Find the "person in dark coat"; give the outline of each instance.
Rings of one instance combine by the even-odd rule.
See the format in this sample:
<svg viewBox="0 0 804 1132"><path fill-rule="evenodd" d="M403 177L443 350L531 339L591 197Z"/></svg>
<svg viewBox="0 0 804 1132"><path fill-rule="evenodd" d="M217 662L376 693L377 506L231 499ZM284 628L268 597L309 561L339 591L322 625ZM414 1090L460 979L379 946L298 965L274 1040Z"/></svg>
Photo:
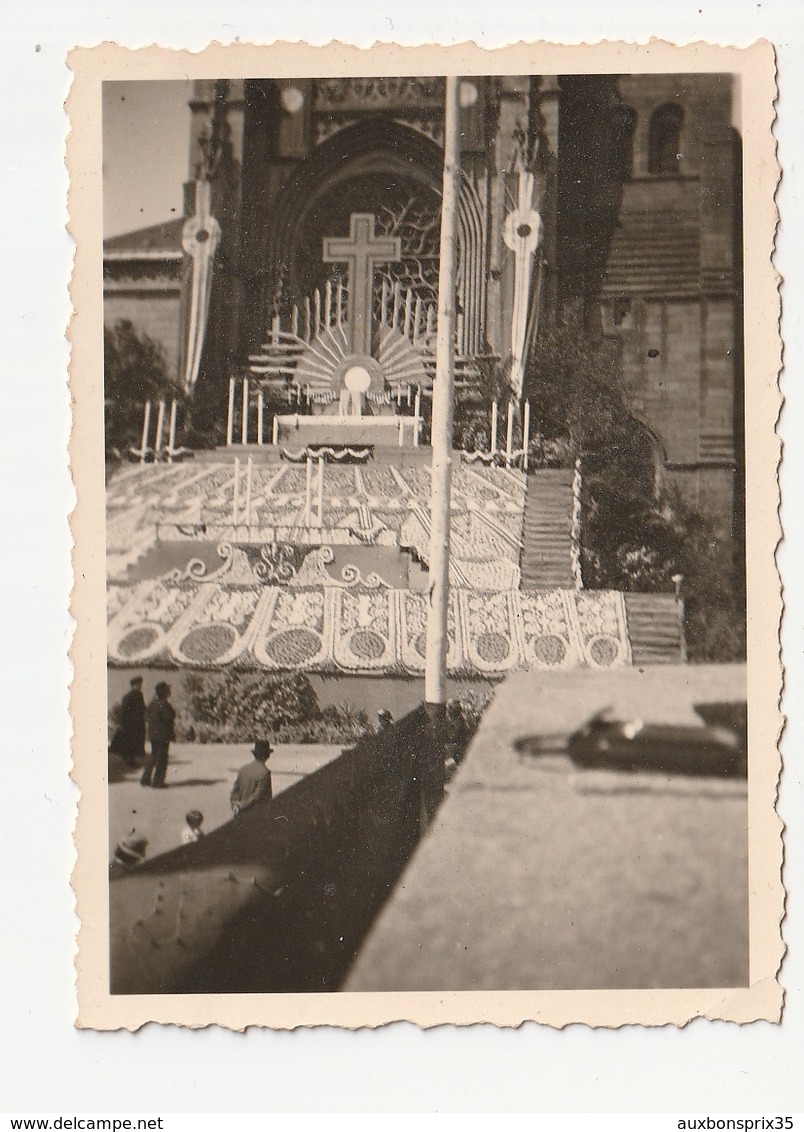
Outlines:
<svg viewBox="0 0 804 1132"><path fill-rule="evenodd" d="M156 685L154 698L147 707L147 726L151 749L140 781L143 786L152 786L156 788L164 788L168 761L170 743L175 737L175 710L169 701L171 690L170 685L161 681Z"/></svg>
<svg viewBox="0 0 804 1132"><path fill-rule="evenodd" d="M130 680L130 689L123 697L120 707L120 724L117 751L131 768L142 765L145 759L146 719L145 701L142 690L143 682L142 676L136 676Z"/></svg>
<svg viewBox="0 0 804 1132"><path fill-rule="evenodd" d="M272 799L272 776L266 765L273 750L269 741L257 740L252 750L253 760L240 769L230 796L231 807L235 815L261 801Z"/></svg>

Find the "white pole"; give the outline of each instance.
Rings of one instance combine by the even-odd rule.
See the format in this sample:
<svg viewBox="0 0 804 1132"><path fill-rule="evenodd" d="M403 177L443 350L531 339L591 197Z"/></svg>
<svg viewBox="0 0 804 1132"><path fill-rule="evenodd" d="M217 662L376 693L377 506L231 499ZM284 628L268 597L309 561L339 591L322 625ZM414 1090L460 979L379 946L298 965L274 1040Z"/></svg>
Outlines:
<svg viewBox="0 0 804 1132"><path fill-rule="evenodd" d="M496 399L492 404L491 419L491 456L495 455L497 450L498 413L498 407Z"/></svg>
<svg viewBox="0 0 804 1132"><path fill-rule="evenodd" d="M149 399L144 406L143 428L141 450L141 463L145 463L150 428L151 408L151 403Z"/></svg>
<svg viewBox="0 0 804 1132"><path fill-rule="evenodd" d="M272 428L272 442L275 447L278 443L278 438L279 422L278 415L274 413Z"/></svg>
<svg viewBox="0 0 804 1132"><path fill-rule="evenodd" d="M162 446L165 411L165 401L160 399L157 418L157 427L154 456L157 460Z"/></svg>
<svg viewBox="0 0 804 1132"><path fill-rule="evenodd" d="M257 412L257 439L258 445L262 446L264 442L264 394L261 388L258 393Z"/></svg>
<svg viewBox="0 0 804 1132"><path fill-rule="evenodd" d="M242 388L242 410L241 433L241 443L245 446L248 442L248 424L249 402L249 382L247 378L244 378Z"/></svg>
<svg viewBox="0 0 804 1132"><path fill-rule="evenodd" d="M235 526L238 520L239 502L240 474L240 461L239 457L235 457L234 466L234 481L233 492L232 515L232 522Z"/></svg>
<svg viewBox="0 0 804 1132"><path fill-rule="evenodd" d="M169 427L168 454L168 462L172 463L175 445L177 418L177 401L173 399L171 405Z"/></svg>
<svg viewBox="0 0 804 1132"><path fill-rule="evenodd" d="M509 399L508 408L506 443L506 467L510 468L512 459L513 439L513 422L514 410L513 401Z"/></svg>
<svg viewBox="0 0 804 1132"><path fill-rule="evenodd" d="M312 461L308 451L306 462L306 480L305 503L305 526L309 528L311 525L311 499L312 477Z"/></svg>
<svg viewBox="0 0 804 1132"><path fill-rule="evenodd" d="M228 408L227 425L227 446L231 446L233 438L234 414L235 388L235 379L230 377L229 386Z"/></svg>
<svg viewBox="0 0 804 1132"><path fill-rule="evenodd" d="M523 470L527 471L528 455L528 450L530 427L530 405L529 400L526 400L524 408L523 439L523 453L522 466Z"/></svg>
<svg viewBox="0 0 804 1132"><path fill-rule="evenodd" d="M317 505L318 517L318 526L323 528L323 503L324 481L324 459L323 454L319 456L318 479Z"/></svg>
<svg viewBox="0 0 804 1132"><path fill-rule="evenodd" d="M251 529L252 493L253 457L249 454L246 470L246 492L245 511L247 528Z"/></svg>
<svg viewBox="0 0 804 1132"><path fill-rule="evenodd" d="M432 453L431 480L431 522L428 617L427 622L425 672L425 700L428 705L445 706L447 689L446 672L449 583L451 466L456 309L455 300L455 280L457 252L458 179L460 171L458 78L449 75L446 79L444 158L439 270L436 374L433 390L431 437Z"/></svg>

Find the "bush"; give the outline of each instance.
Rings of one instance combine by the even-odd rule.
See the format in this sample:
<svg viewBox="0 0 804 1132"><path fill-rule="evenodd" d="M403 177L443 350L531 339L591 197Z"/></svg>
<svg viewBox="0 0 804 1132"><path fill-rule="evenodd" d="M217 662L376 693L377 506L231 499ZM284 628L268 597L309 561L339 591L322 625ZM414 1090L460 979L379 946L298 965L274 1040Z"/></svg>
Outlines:
<svg viewBox="0 0 804 1132"><path fill-rule="evenodd" d="M146 401L173 400L182 401L183 397L179 387L169 378L167 363L161 346L146 335L139 334L130 320L120 320L112 327L104 327L105 444L107 452L125 453L129 447L138 447L142 438L143 406ZM156 426L152 419L151 430Z"/></svg>
<svg viewBox="0 0 804 1132"><path fill-rule="evenodd" d="M269 675L257 673L222 672L218 673L189 673L184 678L187 706L177 724L177 736L183 741L245 743L262 737L282 742L348 743L355 740L370 730L367 714L346 704L320 709L317 697L307 677L300 673Z"/></svg>

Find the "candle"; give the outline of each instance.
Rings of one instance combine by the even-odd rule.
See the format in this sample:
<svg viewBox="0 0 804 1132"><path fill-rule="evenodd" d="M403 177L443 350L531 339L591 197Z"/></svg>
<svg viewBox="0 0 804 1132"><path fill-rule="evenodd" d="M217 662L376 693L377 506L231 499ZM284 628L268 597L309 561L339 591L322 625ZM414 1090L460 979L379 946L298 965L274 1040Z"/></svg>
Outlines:
<svg viewBox="0 0 804 1132"><path fill-rule="evenodd" d="M323 454L319 456L318 481L318 497L317 501L318 517L318 526L323 527L323 500L324 478L324 459Z"/></svg>
<svg viewBox="0 0 804 1132"><path fill-rule="evenodd" d="M264 441L264 394L261 388L258 393L257 412L257 428L258 438L257 436L258 445L263 445Z"/></svg>
<svg viewBox="0 0 804 1132"><path fill-rule="evenodd" d="M237 523L239 507L240 467L240 462L239 457L235 457L234 466L234 479L233 492L232 515L232 522L235 526Z"/></svg>
<svg viewBox="0 0 804 1132"><path fill-rule="evenodd" d="M242 411L241 434L241 443L245 446L248 442L248 422L249 400L249 383L247 378L244 378L242 388Z"/></svg>
<svg viewBox="0 0 804 1132"><path fill-rule="evenodd" d="M272 442L275 447L278 443L278 438L279 420L277 415L275 414L273 418L272 433Z"/></svg>
<svg viewBox="0 0 804 1132"><path fill-rule="evenodd" d="M306 479L305 502L305 526L309 528L311 524L311 499L312 477L312 462L308 451L306 462Z"/></svg>
<svg viewBox="0 0 804 1132"><path fill-rule="evenodd" d="M168 455L168 462L172 463L173 454L175 450L176 427L177 421L177 401L173 399L171 405L169 428Z"/></svg>
<svg viewBox="0 0 804 1132"><path fill-rule="evenodd" d="M529 401L526 401L524 411L523 440L523 462L522 464L523 470L527 470L528 458L528 451L530 424L530 406Z"/></svg>
<svg viewBox="0 0 804 1132"><path fill-rule="evenodd" d="M506 444L506 466L510 468L512 456L513 430L513 416L514 414L513 401L509 401L508 408Z"/></svg>
<svg viewBox="0 0 804 1132"><path fill-rule="evenodd" d="M234 408L235 390L235 379L230 377L229 388L227 428L227 446L231 446L233 437Z"/></svg>
<svg viewBox="0 0 804 1132"><path fill-rule="evenodd" d="M165 408L165 401L160 399L157 418L157 428L154 458L158 460L162 444L164 424Z"/></svg>
<svg viewBox="0 0 804 1132"><path fill-rule="evenodd" d="M246 476L246 495L245 510L247 526L250 530L251 524L252 484L253 463L253 459L250 454L247 461Z"/></svg>
<svg viewBox="0 0 804 1132"><path fill-rule="evenodd" d="M492 404L491 417L491 454L495 456L497 449L498 410L497 400L495 400Z"/></svg>
<svg viewBox="0 0 804 1132"><path fill-rule="evenodd" d="M151 400L145 402L144 409L143 427L141 449L141 458L140 463L145 462L147 450L147 446L150 428L151 408Z"/></svg>

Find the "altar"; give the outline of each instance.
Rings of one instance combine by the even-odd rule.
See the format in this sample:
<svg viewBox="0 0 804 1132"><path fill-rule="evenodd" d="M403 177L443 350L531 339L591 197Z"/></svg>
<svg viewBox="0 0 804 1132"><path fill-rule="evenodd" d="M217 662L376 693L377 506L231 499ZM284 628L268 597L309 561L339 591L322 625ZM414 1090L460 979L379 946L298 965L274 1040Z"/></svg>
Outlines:
<svg viewBox="0 0 804 1132"><path fill-rule="evenodd" d="M421 419L417 416L343 416L331 414L312 415L288 414L274 417L274 443L291 448L324 445L358 447L417 447Z"/></svg>

